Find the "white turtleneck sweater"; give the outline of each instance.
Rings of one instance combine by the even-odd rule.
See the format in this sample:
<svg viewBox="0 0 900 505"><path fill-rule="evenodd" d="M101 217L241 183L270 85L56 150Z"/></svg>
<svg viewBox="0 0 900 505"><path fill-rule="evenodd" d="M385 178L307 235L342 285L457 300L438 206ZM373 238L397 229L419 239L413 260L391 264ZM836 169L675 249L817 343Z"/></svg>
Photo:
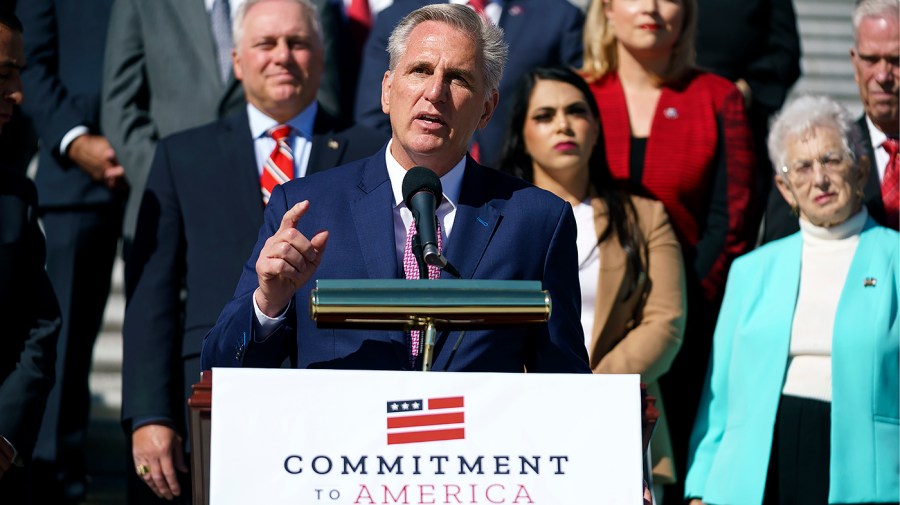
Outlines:
<svg viewBox="0 0 900 505"><path fill-rule="evenodd" d="M831 370L832 338L837 307L855 251L859 241L859 236L868 218L864 205L860 211L843 223L827 228L816 226L805 220L800 220L802 243L801 267L799 289L792 327L788 368L782 393L787 395L830 402L832 397Z"/></svg>

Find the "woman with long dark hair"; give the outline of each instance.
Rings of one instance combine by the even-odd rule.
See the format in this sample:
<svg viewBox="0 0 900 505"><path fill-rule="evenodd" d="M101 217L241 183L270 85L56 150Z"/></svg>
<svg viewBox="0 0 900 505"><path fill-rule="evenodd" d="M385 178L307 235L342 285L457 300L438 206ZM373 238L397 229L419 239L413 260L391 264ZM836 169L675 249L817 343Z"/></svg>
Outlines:
<svg viewBox="0 0 900 505"><path fill-rule="evenodd" d="M600 128L598 107L585 81L571 69L555 67L535 69L524 77L515 99L501 170L518 176L567 200L574 209L578 230L578 255L582 300L582 323L592 368L595 373L639 373L648 387L648 394L656 397L660 413L658 428L651 444L654 474L663 480L671 473L671 449L657 379L667 371L681 344L686 312L685 279L680 247L661 203L632 195L615 185L602 155L596 148Z"/></svg>

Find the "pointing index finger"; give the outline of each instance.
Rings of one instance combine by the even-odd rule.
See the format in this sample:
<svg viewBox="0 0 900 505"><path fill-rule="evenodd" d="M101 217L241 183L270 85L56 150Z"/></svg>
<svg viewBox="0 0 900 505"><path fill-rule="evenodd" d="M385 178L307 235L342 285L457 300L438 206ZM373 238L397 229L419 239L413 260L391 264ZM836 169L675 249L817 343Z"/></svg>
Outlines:
<svg viewBox="0 0 900 505"><path fill-rule="evenodd" d="M307 199L296 204L285 212L280 225L278 232L291 228L295 228L300 218L309 209L309 204Z"/></svg>

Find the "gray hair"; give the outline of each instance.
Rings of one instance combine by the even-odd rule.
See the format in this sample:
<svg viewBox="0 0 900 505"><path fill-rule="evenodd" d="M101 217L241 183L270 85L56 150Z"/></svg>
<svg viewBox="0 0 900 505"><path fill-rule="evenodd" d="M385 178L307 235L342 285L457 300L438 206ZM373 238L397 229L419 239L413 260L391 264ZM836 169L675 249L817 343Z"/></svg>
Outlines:
<svg viewBox="0 0 900 505"><path fill-rule="evenodd" d="M469 7L457 4L434 4L422 7L412 12L402 19L390 35L387 48L390 57L389 70L393 73L401 57L406 51L409 38L415 27L426 21L433 21L447 24L471 37L481 51L483 66L483 73L488 94L498 88L508 55L508 47L503 38L503 30L491 23L485 21Z"/></svg>
<svg viewBox="0 0 900 505"><path fill-rule="evenodd" d="M869 17L891 19L895 20L900 19L900 0L858 0L854 9L852 20L855 34L858 36L858 32L859 26L864 18Z"/></svg>
<svg viewBox="0 0 900 505"><path fill-rule="evenodd" d="M849 111L830 97L811 95L802 95L788 102L776 116L771 126L767 144L770 158L777 175L781 175L781 169L786 163L786 156L789 141L794 142L797 138L811 133L817 128L830 128L840 134L844 148L856 165L856 161L867 152L860 129Z"/></svg>
<svg viewBox="0 0 900 505"><path fill-rule="evenodd" d="M268 0L245 0L238 8L234 15L232 22L232 31L233 47L237 49L239 42L243 35L243 26L248 10L253 6ZM312 21L313 28L321 42L323 39L321 25L317 7L309 0L290 0L306 9Z"/></svg>

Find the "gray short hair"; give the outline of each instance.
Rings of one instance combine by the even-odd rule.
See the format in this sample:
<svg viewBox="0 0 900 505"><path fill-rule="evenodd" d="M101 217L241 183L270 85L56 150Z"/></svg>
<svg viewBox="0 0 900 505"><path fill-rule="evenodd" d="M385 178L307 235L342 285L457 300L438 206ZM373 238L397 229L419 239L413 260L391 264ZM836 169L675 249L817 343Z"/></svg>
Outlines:
<svg viewBox="0 0 900 505"><path fill-rule="evenodd" d="M813 95L802 95L788 102L776 116L770 129L767 145L770 159L777 175L781 175L781 167L786 164L788 141L794 141L799 137L810 133L817 128L831 128L840 134L844 148L854 161L854 167L861 156L866 155L867 150L859 127L848 110L830 97Z"/></svg>
<svg viewBox="0 0 900 505"><path fill-rule="evenodd" d="M243 35L243 24L248 10L253 6L268 0L247 0L240 5L234 14L232 22L232 31L233 47L237 49L239 41ZM321 25L317 7L309 0L289 0L305 8L311 17L314 30L318 36L321 42L323 39Z"/></svg>
<svg viewBox="0 0 900 505"><path fill-rule="evenodd" d="M457 4L432 4L420 8L412 12L402 19L392 32L389 39L387 49L390 57L389 70L393 73L399 60L406 51L409 37L416 26L428 20L447 24L470 36L482 53L484 79L486 83L487 93L497 89L507 60L508 47L503 38L503 30L492 23L486 22L469 7Z"/></svg>
<svg viewBox="0 0 900 505"><path fill-rule="evenodd" d="M869 17L892 19L895 20L900 19L900 0L858 0L854 9L852 21L853 21L854 33L858 36L858 28L864 18Z"/></svg>

